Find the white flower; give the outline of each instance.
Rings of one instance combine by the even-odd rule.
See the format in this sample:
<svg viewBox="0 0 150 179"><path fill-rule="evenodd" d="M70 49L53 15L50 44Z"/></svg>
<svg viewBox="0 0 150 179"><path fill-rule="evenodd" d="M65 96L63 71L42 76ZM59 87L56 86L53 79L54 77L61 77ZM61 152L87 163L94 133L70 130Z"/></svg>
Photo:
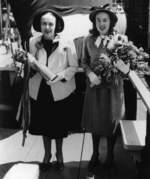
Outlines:
<svg viewBox="0 0 150 179"><path fill-rule="evenodd" d="M118 34L115 34L110 40L107 46L108 49L111 50L115 48L116 46L120 46L128 42L128 40L127 36Z"/></svg>
<svg viewBox="0 0 150 179"><path fill-rule="evenodd" d="M113 49L115 46L115 40L113 39L111 39L108 44L107 47L109 50Z"/></svg>

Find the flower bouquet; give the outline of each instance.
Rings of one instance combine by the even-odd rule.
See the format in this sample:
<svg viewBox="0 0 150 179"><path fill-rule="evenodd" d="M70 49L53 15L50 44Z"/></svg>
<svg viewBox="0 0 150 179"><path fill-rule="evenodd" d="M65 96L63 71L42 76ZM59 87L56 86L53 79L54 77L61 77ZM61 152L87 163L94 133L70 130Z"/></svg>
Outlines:
<svg viewBox="0 0 150 179"><path fill-rule="evenodd" d="M114 66L110 58L105 54L101 54L101 56L93 61L90 66L92 71L98 76L102 78L103 81L107 81L108 82L112 81L115 77L117 70L118 69L114 68Z"/></svg>
<svg viewBox="0 0 150 179"><path fill-rule="evenodd" d="M52 81L58 76L52 72L45 66L39 63L38 62L34 57L32 54L26 52L21 49L17 49L19 50L16 50L13 56L13 58L14 60L19 62L21 63L25 63L27 60L33 67L33 68L41 74L45 80L50 80Z"/></svg>
<svg viewBox="0 0 150 179"><path fill-rule="evenodd" d="M149 58L149 54L145 52L144 52L143 48L139 48L134 45L133 42L129 41L128 40L127 36L123 35L116 34L114 35L110 35L108 39L105 48L106 46L106 54L101 54L99 58L95 59L90 65L91 69L96 75L101 77L104 80L108 82L113 81L116 83L117 83L117 77L120 76L124 77L126 75L124 75L115 67L115 63L119 60L121 59L125 64L129 64L130 68L131 69L140 72L144 73L145 71L149 70L148 64Z"/></svg>
<svg viewBox="0 0 150 179"><path fill-rule="evenodd" d="M114 62L120 59L123 60L124 63L127 64L129 63L132 70L142 70L141 65L141 63L147 63L145 62L149 61L149 54L145 52L143 48L139 48L134 45L132 41L128 41L127 36L123 35L115 35L109 42L107 46L107 49L109 56Z"/></svg>

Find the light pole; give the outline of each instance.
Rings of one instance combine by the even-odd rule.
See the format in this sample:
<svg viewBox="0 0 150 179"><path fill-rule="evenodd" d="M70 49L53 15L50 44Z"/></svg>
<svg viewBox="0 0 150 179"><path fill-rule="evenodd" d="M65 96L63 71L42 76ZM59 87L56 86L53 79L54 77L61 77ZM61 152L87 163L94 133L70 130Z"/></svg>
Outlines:
<svg viewBox="0 0 150 179"><path fill-rule="evenodd" d="M148 13L148 50L150 47L150 0L149 0Z"/></svg>
<svg viewBox="0 0 150 179"><path fill-rule="evenodd" d="M1 0L0 1L0 37L2 34L2 4Z"/></svg>

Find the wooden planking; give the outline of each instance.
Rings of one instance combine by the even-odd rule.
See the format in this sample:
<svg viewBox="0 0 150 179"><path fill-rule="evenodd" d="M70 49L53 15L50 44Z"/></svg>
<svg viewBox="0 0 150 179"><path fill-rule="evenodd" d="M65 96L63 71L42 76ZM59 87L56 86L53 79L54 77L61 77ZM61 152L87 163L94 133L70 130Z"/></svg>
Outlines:
<svg viewBox="0 0 150 179"><path fill-rule="evenodd" d="M83 137L83 133L77 133L75 134L70 135L66 138L65 138L63 147L64 155L65 162L76 161L80 161L81 150L82 148ZM84 144L84 148L83 153L82 160L89 160L91 156L92 152L92 144L91 135L88 133L86 133L85 136Z"/></svg>
<svg viewBox="0 0 150 179"><path fill-rule="evenodd" d="M25 147L27 144L29 149L27 152L26 152L24 161L30 161L28 162L33 161L42 161L44 153L43 143L42 138L41 136L37 136L28 134L26 141ZM32 143L31 148L29 144L30 140L32 142L33 140L33 145Z"/></svg>
<svg viewBox="0 0 150 179"><path fill-rule="evenodd" d="M34 149L35 144L37 141L38 137L34 137L28 136L24 147L20 144L22 144L22 131L19 131L19 132L5 139L0 141L0 156L1 154L0 160L0 164L12 162L17 161L26 161L27 157L27 155L30 151Z"/></svg>
<svg viewBox="0 0 150 179"><path fill-rule="evenodd" d="M28 134L25 142L25 146L23 148L22 145L22 131L20 131L15 134L7 138L0 141L0 156L1 154L0 160L0 164L8 163L10 162L23 161L27 162L32 161L42 161L44 153L43 143L42 138L41 136L36 136ZM83 134L74 134L70 135L66 138L64 140L63 150L64 154L64 162L77 161L81 160L80 159L81 150L83 139ZM91 156L92 150L91 135L87 133L86 132L85 139L83 155L82 159L85 160L89 160ZM53 156L52 160L55 160L55 144L53 139L52 144L52 152Z"/></svg>
<svg viewBox="0 0 150 179"><path fill-rule="evenodd" d="M123 140L124 148L130 150L138 150L142 149L145 145L146 126L146 120L142 120L130 121L126 120L122 120L120 121L122 136Z"/></svg>

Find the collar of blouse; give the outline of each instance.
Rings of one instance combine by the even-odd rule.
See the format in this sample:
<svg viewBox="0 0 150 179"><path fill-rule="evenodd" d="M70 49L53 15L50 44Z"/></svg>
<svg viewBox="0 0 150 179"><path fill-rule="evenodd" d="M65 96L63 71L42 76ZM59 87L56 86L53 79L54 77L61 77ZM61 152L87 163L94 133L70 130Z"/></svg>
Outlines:
<svg viewBox="0 0 150 179"><path fill-rule="evenodd" d="M47 46L48 45L49 46L56 43L57 45L59 42L60 38L58 35L52 40L45 40L42 35L41 38L39 41L37 41L35 45L38 50L44 48L45 44Z"/></svg>
<svg viewBox="0 0 150 179"><path fill-rule="evenodd" d="M106 45L110 39L109 38L107 35L101 35L97 37L95 41L95 45L98 49L100 45L102 43L103 46L107 46Z"/></svg>

